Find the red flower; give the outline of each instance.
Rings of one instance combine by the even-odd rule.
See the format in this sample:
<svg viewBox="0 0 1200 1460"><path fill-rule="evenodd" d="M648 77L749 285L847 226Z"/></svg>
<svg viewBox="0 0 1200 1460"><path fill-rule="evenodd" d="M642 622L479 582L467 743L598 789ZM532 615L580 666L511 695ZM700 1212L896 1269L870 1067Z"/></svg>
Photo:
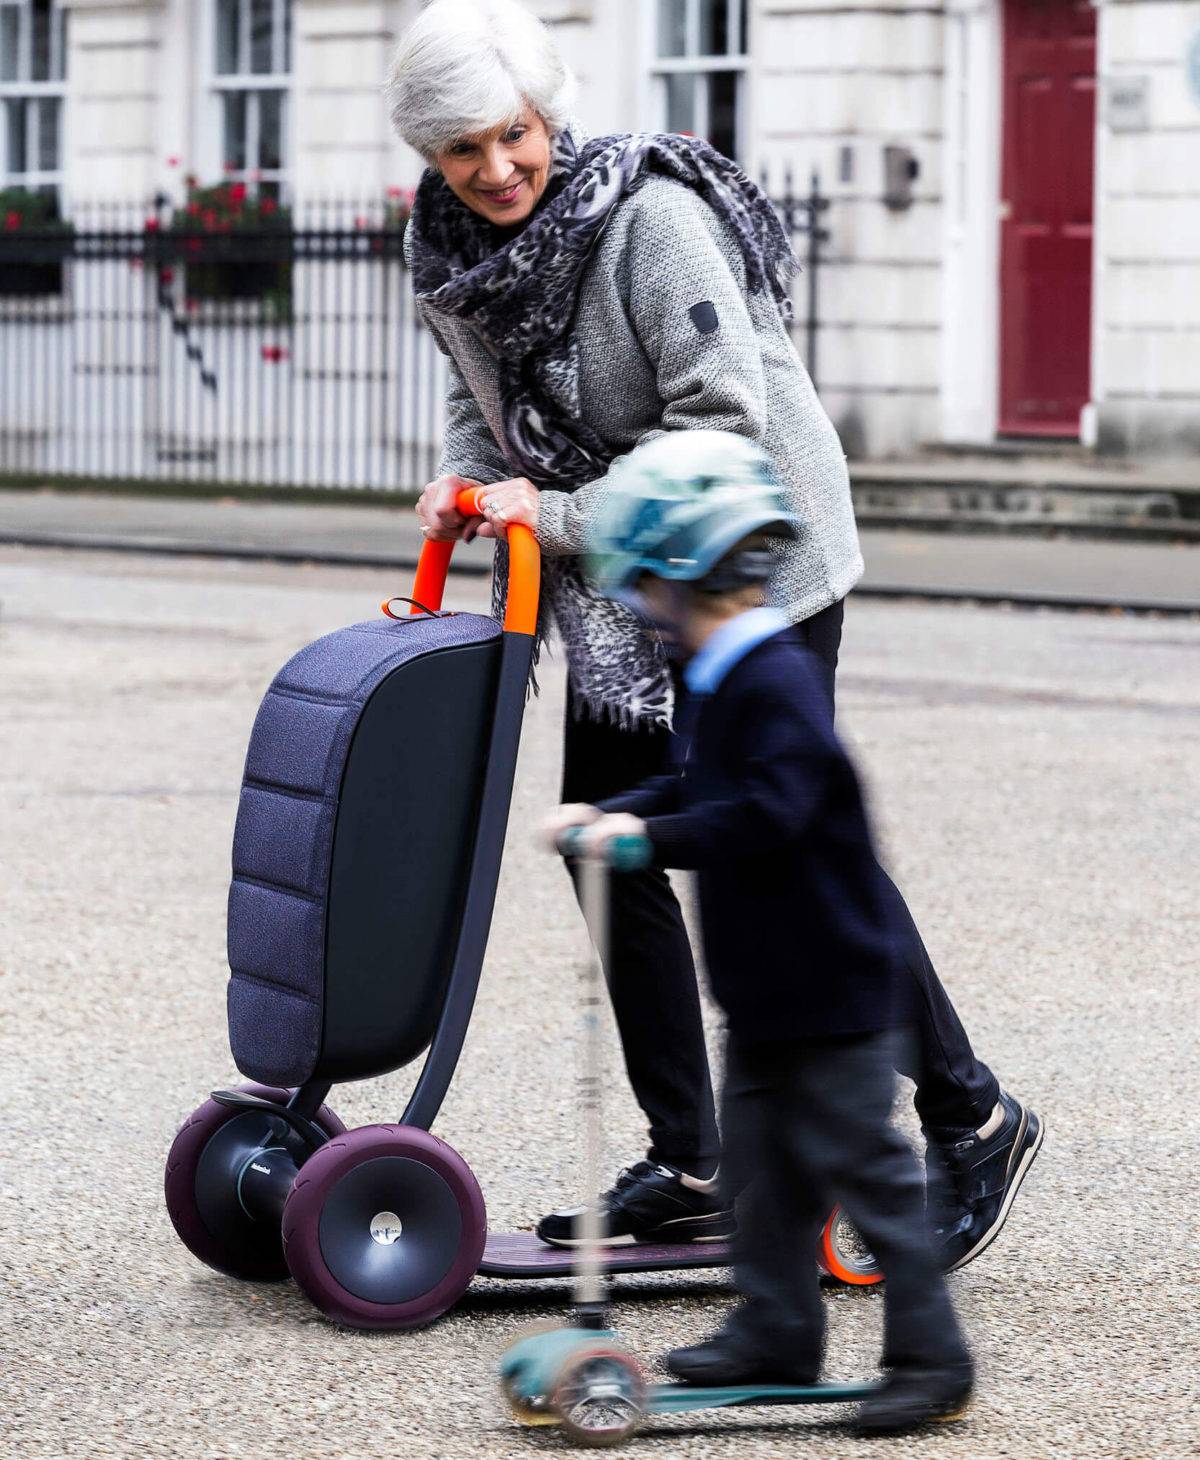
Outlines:
<svg viewBox="0 0 1200 1460"><path fill-rule="evenodd" d="M264 344L261 348L261 354L264 361L271 363L278 363L288 358L288 353L285 347L278 345L268 345Z"/></svg>
<svg viewBox="0 0 1200 1460"><path fill-rule="evenodd" d="M20 226L21 220L20 214L15 210L10 210L6 213L5 222L5 226L6 230L15 230Z"/></svg>
<svg viewBox="0 0 1200 1460"><path fill-rule="evenodd" d="M187 214L192 217L196 217L200 215L202 210L201 205L197 202L193 201L187 205Z"/></svg>
<svg viewBox="0 0 1200 1460"><path fill-rule="evenodd" d="M144 226L146 231L151 232L156 232L160 230L161 226L161 222L159 218L155 216L146 218Z"/></svg>
<svg viewBox="0 0 1200 1460"><path fill-rule="evenodd" d="M217 220L217 215L214 209L209 208L202 210L202 221L203 225L206 229L211 230L215 228Z"/></svg>
<svg viewBox="0 0 1200 1460"><path fill-rule="evenodd" d="M241 182L237 182L230 187L229 193L232 203L236 204L240 204L245 201L247 194L247 188L245 183Z"/></svg>
<svg viewBox="0 0 1200 1460"><path fill-rule="evenodd" d="M276 201L269 197L261 198L260 205L260 211L265 216L273 216L278 210L278 205Z"/></svg>
<svg viewBox="0 0 1200 1460"><path fill-rule="evenodd" d="M168 167L177 167L180 163L180 158L177 156L169 156L166 160Z"/></svg>
<svg viewBox="0 0 1200 1460"><path fill-rule="evenodd" d="M368 228L368 221L365 217L360 215L355 218L354 225L358 230L364 230Z"/></svg>
<svg viewBox="0 0 1200 1460"><path fill-rule="evenodd" d="M159 272L159 279L162 284L167 285L172 284L174 277L174 271L170 268L162 268Z"/></svg>

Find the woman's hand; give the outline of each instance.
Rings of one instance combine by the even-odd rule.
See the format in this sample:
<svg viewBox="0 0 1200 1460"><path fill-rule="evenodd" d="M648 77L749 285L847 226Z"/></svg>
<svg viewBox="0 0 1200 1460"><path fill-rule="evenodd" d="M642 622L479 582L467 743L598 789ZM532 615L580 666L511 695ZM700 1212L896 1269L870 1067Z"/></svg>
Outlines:
<svg viewBox="0 0 1200 1460"><path fill-rule="evenodd" d="M481 501L486 520L478 529L478 536L485 537L507 538L507 528L517 523L526 526L536 534L538 525L539 493L527 478L517 478L489 485Z"/></svg>
<svg viewBox="0 0 1200 1460"><path fill-rule="evenodd" d="M558 851L558 838L565 832L576 827L586 826L600 818L601 814L596 807L583 803L569 803L560 806L540 824L539 833L549 850Z"/></svg>
<svg viewBox="0 0 1200 1460"><path fill-rule="evenodd" d="M466 518L457 510L456 503L459 492L482 484L454 475L445 475L428 484L424 489L416 505L416 512L426 541L471 541L481 527L479 518Z"/></svg>

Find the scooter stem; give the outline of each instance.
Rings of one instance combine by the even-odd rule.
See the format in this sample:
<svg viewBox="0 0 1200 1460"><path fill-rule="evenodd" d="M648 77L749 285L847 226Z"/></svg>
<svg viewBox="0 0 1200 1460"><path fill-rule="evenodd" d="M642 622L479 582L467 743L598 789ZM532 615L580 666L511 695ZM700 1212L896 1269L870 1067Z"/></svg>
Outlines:
<svg viewBox="0 0 1200 1460"><path fill-rule="evenodd" d="M598 1198L603 1136L601 1020L604 987L603 968L607 961L609 924L608 867L602 859L583 858L579 863L582 909L592 943L580 965L579 991L583 1032L579 1086L584 1124L584 1192L591 1195L581 1220L581 1244L577 1251L574 1279L574 1302L578 1326L598 1329L606 1327L607 1283L602 1260L603 1220Z"/></svg>

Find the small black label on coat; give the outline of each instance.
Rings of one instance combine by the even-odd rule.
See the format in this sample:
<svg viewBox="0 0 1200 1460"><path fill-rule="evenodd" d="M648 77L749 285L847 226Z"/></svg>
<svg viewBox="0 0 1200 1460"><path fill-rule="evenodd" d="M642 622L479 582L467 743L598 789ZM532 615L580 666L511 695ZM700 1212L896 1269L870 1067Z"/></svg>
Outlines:
<svg viewBox="0 0 1200 1460"><path fill-rule="evenodd" d="M713 303L709 301L703 301L691 307L689 314L698 331L702 334L709 334L714 332L720 327L717 312Z"/></svg>

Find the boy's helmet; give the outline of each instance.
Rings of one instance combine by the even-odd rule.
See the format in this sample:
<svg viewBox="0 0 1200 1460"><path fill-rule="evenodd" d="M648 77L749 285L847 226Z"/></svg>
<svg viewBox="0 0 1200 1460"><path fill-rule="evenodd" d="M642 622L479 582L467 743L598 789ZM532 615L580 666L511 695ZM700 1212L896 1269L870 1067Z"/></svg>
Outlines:
<svg viewBox="0 0 1200 1460"><path fill-rule="evenodd" d="M715 566L737 543L757 532L794 537L798 521L788 510L768 455L745 437L716 430L671 431L634 451L610 471L606 496L591 534L589 566L601 592L618 596L632 587L643 572L673 581L697 582L708 577Z"/></svg>

